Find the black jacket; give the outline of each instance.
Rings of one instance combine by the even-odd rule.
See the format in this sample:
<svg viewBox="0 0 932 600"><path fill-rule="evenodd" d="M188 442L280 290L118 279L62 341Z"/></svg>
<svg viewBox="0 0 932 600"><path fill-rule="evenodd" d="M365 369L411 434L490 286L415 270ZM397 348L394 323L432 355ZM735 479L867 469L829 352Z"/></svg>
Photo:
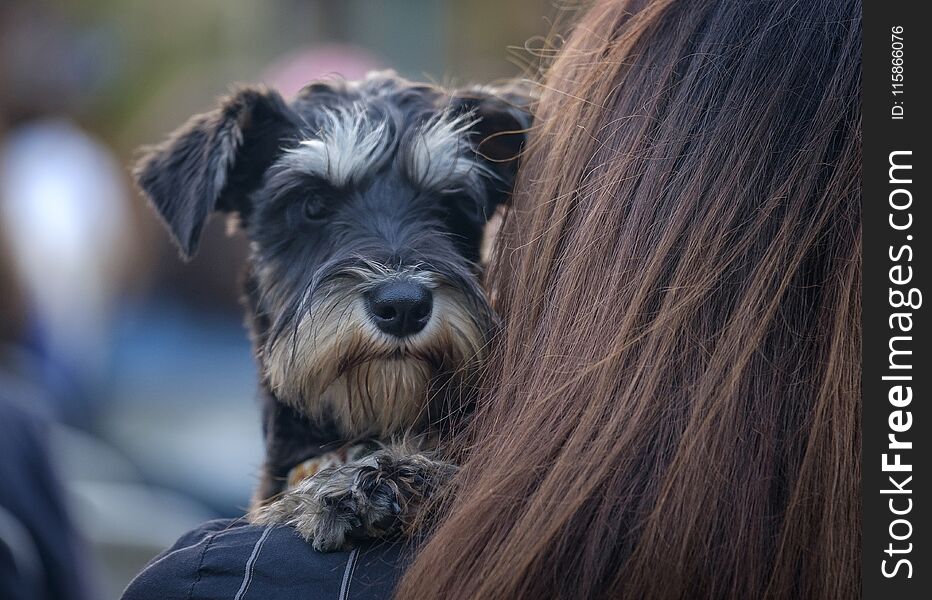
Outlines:
<svg viewBox="0 0 932 600"><path fill-rule="evenodd" d="M352 551L323 554L316 551L287 526L254 526L239 520L214 520L185 535L170 548L155 558L130 584L123 594L123 600L293 600L373 600L390 598L403 569L402 545L395 543L375 543L362 546Z"/></svg>
<svg viewBox="0 0 932 600"><path fill-rule="evenodd" d="M88 574L90 567L85 561L86 549L72 524L63 502L64 495L52 466L47 447L48 420L37 408L39 400L28 396L21 402L10 393L15 387L9 379L0 371L0 598L5 600L81 600L91 597L92 592Z"/></svg>

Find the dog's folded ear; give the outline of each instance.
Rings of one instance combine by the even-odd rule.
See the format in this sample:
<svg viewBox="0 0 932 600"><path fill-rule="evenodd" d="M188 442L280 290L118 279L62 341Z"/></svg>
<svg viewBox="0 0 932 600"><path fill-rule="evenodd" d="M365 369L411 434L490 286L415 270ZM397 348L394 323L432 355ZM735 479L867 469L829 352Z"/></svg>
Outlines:
<svg viewBox="0 0 932 600"><path fill-rule="evenodd" d="M472 133L478 154L501 179L503 196L498 199L505 202L510 192L518 165L532 122L533 88L529 82L517 81L508 85L499 87L478 87L459 90L454 94L453 103L455 110L472 112L477 120Z"/></svg>
<svg viewBox="0 0 932 600"><path fill-rule="evenodd" d="M193 117L161 144L146 149L133 171L137 182L167 226L186 260L196 253L203 227L212 211L237 212L245 219L250 211L248 194L260 185L264 173L281 151L281 140L294 131L296 117L278 93L259 87L242 88L222 100L218 109Z"/></svg>

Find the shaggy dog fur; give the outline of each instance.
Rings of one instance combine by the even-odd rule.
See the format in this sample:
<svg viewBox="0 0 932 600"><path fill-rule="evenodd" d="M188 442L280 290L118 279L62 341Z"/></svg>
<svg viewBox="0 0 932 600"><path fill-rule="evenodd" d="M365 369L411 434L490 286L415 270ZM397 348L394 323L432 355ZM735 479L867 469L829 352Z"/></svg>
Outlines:
<svg viewBox="0 0 932 600"><path fill-rule="evenodd" d="M516 89L473 88L449 92L436 86L408 82L391 73L378 73L361 82L323 81L310 84L290 103L266 88L245 88L222 100L218 109L193 118L159 146L147 149L134 174L187 259L196 252L204 223L215 211L232 215L251 243L244 297L261 380L266 458L251 517L256 523L289 522L320 549L343 548L352 538L396 534L432 488L456 470L437 454L436 443L448 426L469 412L475 374L495 320L478 282L480 246L488 219L509 196L517 157L528 127L527 96ZM351 450L354 456L286 489L287 474L306 459Z"/></svg>

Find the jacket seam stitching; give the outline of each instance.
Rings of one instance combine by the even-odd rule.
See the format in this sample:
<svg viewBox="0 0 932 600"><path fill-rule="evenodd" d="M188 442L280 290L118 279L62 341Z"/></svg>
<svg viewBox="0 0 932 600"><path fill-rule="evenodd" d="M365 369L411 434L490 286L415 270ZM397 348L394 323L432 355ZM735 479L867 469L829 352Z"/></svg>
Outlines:
<svg viewBox="0 0 932 600"><path fill-rule="evenodd" d="M188 591L187 598L188 600L192 599L195 588L201 579L203 574L202 569L207 552L216 537L221 532L215 532L205 539L205 545L201 552L196 569L197 574Z"/></svg>

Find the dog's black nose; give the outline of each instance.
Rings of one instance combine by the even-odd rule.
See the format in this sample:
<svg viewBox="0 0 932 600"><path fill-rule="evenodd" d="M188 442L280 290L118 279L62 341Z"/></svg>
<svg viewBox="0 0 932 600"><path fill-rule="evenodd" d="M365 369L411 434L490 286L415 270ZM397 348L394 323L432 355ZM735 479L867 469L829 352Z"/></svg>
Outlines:
<svg viewBox="0 0 932 600"><path fill-rule="evenodd" d="M424 285L408 281L394 281L381 284L367 294L366 299L371 318L382 331L393 336L402 337L414 334L422 330L429 320L432 309L432 291Z"/></svg>

